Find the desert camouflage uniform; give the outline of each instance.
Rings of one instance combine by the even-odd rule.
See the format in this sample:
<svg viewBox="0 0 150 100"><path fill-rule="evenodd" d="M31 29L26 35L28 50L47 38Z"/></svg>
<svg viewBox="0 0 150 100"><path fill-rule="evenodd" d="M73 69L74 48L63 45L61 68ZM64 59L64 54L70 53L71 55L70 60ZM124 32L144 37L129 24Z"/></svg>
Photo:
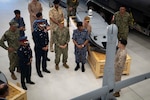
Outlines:
<svg viewBox="0 0 150 100"><path fill-rule="evenodd" d="M120 81L121 79L122 73L125 65L127 53L126 49L124 50L118 49L117 54L116 52L115 65L115 81Z"/></svg>

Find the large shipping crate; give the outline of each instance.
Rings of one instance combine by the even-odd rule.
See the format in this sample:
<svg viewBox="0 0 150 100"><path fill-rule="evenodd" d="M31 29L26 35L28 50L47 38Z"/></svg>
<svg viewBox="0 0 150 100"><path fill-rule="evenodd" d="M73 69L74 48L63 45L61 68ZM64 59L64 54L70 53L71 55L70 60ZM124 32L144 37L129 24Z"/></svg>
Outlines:
<svg viewBox="0 0 150 100"><path fill-rule="evenodd" d="M88 50L88 62L96 78L102 77L104 73L104 69L106 56L105 54L96 52L94 51ZM123 74L128 75L129 75L130 69L131 57L128 55L127 54L127 59L125 64L125 68L124 69Z"/></svg>
<svg viewBox="0 0 150 100"><path fill-rule="evenodd" d="M27 94L25 90L10 82L8 83L9 85L9 95L7 96L7 100L27 100Z"/></svg>

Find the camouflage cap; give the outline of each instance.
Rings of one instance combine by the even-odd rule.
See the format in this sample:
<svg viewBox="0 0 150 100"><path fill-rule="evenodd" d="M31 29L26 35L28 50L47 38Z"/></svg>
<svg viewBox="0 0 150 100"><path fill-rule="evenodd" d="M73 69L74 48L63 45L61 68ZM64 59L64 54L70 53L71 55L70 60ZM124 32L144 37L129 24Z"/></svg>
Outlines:
<svg viewBox="0 0 150 100"><path fill-rule="evenodd" d="M15 26L18 27L19 25L16 21L12 20L9 22L10 27L11 26Z"/></svg>

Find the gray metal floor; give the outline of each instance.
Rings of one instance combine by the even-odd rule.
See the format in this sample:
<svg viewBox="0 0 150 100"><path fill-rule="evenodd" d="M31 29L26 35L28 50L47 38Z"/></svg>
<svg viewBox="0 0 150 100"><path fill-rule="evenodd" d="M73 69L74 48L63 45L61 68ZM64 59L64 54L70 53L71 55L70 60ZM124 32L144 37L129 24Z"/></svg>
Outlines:
<svg viewBox="0 0 150 100"><path fill-rule="evenodd" d="M58 71L55 70L54 58L55 58L54 53L49 52L49 57L51 60L48 64L48 69L51 70L51 74L43 73L44 77L45 78L42 78L38 77L36 71L35 66L34 51L33 53L32 74L32 80L37 84L33 85L29 85L27 84L28 89L27 92L28 100L68 100L75 97L85 93L96 89L102 86L102 78L96 79L88 63L86 63L86 70L83 74L80 70L76 72L75 73L74 69L76 65L74 59L74 46L72 40L70 40L69 47L69 54L68 63L71 67L69 69L65 69L62 65L62 63L60 63L60 70ZM132 77L145 73L149 72L150 70L150 64L149 60L150 54L150 37L148 37L137 32L133 31L129 33L128 46L127 44L128 53L132 59L131 66L130 75L126 76L123 76L123 80ZM9 26L8 22L15 16L13 12L16 8L21 10L21 15L24 19L26 24L26 34L28 37L32 50L34 45L32 39L30 28L29 14L27 8L28 2L30 1L26 0L0 0L0 10L1 14L0 19L1 19L0 30L0 38L9 27ZM121 97L117 98L119 100L150 100L150 81L149 79L147 80L128 87L121 90ZM12 80L10 76L10 72L8 71L9 63L7 51L6 51L0 47L0 62L1 64L0 69L6 76L8 80L9 81L15 83L13 84L20 83L20 74L16 72L15 74L16 74L18 79L16 81ZM43 12L44 18L48 19L49 8L46 3L43 2ZM72 37L72 27L70 27L70 34Z"/></svg>

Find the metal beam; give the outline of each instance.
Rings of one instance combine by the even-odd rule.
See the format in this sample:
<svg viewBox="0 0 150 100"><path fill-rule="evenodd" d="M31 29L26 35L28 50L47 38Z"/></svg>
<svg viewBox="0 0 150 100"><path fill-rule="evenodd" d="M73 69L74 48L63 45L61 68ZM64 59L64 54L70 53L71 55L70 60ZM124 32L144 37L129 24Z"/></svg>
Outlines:
<svg viewBox="0 0 150 100"><path fill-rule="evenodd" d="M103 86L103 87L87 93L72 99L73 100L95 100L99 98L99 99L104 95L106 95L108 93L113 93L111 92L113 91L109 90L108 86ZM115 86L114 91L117 91L121 89L134 84L150 78L150 73L145 73L147 74L143 74L132 78L121 81L116 83ZM107 100L106 98L105 100Z"/></svg>
<svg viewBox="0 0 150 100"><path fill-rule="evenodd" d="M106 51L106 61L104 71L103 83L103 87L90 92L82 95L78 97L71 99L74 100L116 100L116 98L112 95L114 92L131 85L142 81L147 79L150 78L150 72L145 74L141 75L128 79L121 81L115 83L114 80L114 62L115 50L117 34L116 31L117 33L116 26L114 24L110 24L112 25L109 25L108 30L108 39Z"/></svg>
<svg viewBox="0 0 150 100"><path fill-rule="evenodd" d="M132 78L128 79L127 79L123 81L116 82L115 86L114 91L117 91L121 89L134 84L145 80L150 78L150 72L148 73L146 73Z"/></svg>

